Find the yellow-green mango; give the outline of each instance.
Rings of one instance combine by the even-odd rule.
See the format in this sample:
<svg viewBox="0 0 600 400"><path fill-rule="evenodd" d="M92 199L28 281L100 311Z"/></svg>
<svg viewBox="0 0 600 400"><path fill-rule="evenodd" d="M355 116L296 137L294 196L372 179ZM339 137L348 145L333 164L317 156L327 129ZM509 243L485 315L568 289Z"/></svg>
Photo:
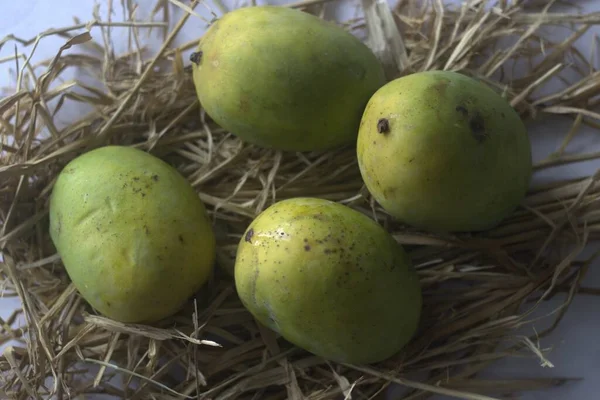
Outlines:
<svg viewBox="0 0 600 400"><path fill-rule="evenodd" d="M528 189L532 172L531 146L526 128L518 114L504 98L484 83L457 72L443 71L426 71L412 74L395 79L378 90L371 98L362 117L357 144L357 158L365 185L374 198L388 213L403 222L417 228L434 232L480 231L492 228L513 212L523 199Z"/></svg>
<svg viewBox="0 0 600 400"><path fill-rule="evenodd" d="M239 243L234 271L237 292L243 304L260 323L278 333L289 342L314 354L336 362L359 363L372 363L382 361L397 353L411 340L418 328L421 313L422 301L420 282L404 249L377 223L363 214L339 203L317 198L298 197L277 202L266 209L251 222Z"/></svg>
<svg viewBox="0 0 600 400"><path fill-rule="evenodd" d="M199 41L196 52L191 55L194 82L199 101L209 116L222 127L245 141L262 147L290 151L307 151L322 150L355 143L361 116L369 97L386 82L382 66L370 49L357 38L339 26L302 11L278 6L257 6L237 9L227 13L211 25Z"/></svg>
<svg viewBox="0 0 600 400"><path fill-rule="evenodd" d="M134 323L156 321L176 313L190 297L205 284L212 271L216 251L215 237L203 203L189 183L177 170L153 155L131 147L121 146L105 146L80 155L65 166L57 178L50 198L50 235L71 280L84 299L101 314L118 321Z"/></svg>

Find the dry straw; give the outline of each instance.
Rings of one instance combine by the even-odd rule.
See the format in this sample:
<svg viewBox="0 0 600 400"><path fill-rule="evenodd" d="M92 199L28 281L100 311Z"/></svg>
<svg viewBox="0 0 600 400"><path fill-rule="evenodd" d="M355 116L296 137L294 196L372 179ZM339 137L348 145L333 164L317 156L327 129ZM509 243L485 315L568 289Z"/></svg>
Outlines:
<svg viewBox="0 0 600 400"><path fill-rule="evenodd" d="M9 347L0 359L2 398L76 398L79 394L104 393L127 399L379 399L393 381L408 389L403 399L422 399L436 392L466 399L490 399L508 392L559 385L566 379L482 380L476 375L495 361L507 357L534 357L550 365L536 344L549 330L527 337L517 331L531 322L537 305L558 293L567 293L565 304L553 314L555 328L575 294L596 291L579 286L594 257L582 258L581 253L600 232L600 216L598 175L532 188L522 207L496 229L477 235L435 236L397 224L371 200L363 186L352 147L321 153L284 153L259 149L243 143L211 122L198 105L184 53L193 48L195 41L175 47L172 42L186 19L210 19L227 11L219 2L209 5L161 0L155 5L153 22L136 20L131 2L122 2L130 13L122 21L102 21L97 14L91 22L41 33L32 41L9 36L0 42L1 47L24 42L33 54L50 34L65 38L66 44L55 58L32 66L30 55L5 58L19 72L17 85L0 102L0 129L2 140L0 175L2 282L5 296L19 296L24 306L0 324L1 341L18 340L23 346ZM47 203L54 179L64 164L85 150L108 143L131 145L152 152L176 166L193 184L210 211L218 237L220 267L231 269L237 241L252 217L274 201L299 195L323 197L347 204L382 222L409 251L421 275L425 297L425 312L419 334L402 353L378 365L364 366L333 364L293 347L259 326L241 306L228 275L219 268L211 284L174 317L156 326L123 325L94 314L73 288L48 237ZM525 120L542 119L557 113L574 120L560 148L536 169L597 158L599 154L568 154L565 148L583 125L599 129L598 99L600 76L590 56L574 48L574 42L600 20L600 15L555 10L552 2L465 1L454 8L439 1L401 1L391 10L384 1L362 0L364 16L342 24L359 35L368 29L368 43L384 62L389 78L424 69L454 69L482 78L506 95ZM78 102L88 104L91 113L63 127L56 123L56 112ZM150 29L164 32L164 44L151 58L141 51L142 38ZM99 81L101 89L75 81L60 82L61 73L76 66ZM111 32L129 30L130 51L122 56L112 52ZM310 0L290 5L320 15L331 4L326 0ZM566 38L552 42L546 28L560 28ZM182 21L168 21L174 8L185 11ZM130 388L124 391L114 377L117 373ZM515 63L524 68L519 76L512 76ZM550 81L562 81L559 89L549 90ZM19 316L25 316L25 327L14 325Z"/></svg>

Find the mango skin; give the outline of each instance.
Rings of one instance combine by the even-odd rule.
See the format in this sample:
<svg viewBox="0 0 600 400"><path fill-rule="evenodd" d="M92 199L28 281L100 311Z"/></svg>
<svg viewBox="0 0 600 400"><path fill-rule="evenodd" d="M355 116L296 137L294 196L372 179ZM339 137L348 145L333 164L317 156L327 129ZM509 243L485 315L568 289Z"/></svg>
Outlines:
<svg viewBox="0 0 600 400"><path fill-rule="evenodd" d="M384 360L401 350L415 334L420 320L422 302L420 282L405 251L380 225L361 213L341 204L321 199L299 197L277 202L259 214L249 226L239 244L234 271L237 292L243 304L260 323L278 333L289 342L314 354L336 362L359 363L372 363Z"/></svg>
<svg viewBox="0 0 600 400"><path fill-rule="evenodd" d="M208 115L218 124L244 141L261 147L289 151L308 151L323 150L355 143L361 116L371 95L385 83L383 68L371 50L357 38L342 28L301 11L277 6L257 6L237 9L225 14L211 26L201 38L197 47L198 63L192 62L193 79L199 100Z"/></svg>
<svg viewBox="0 0 600 400"><path fill-rule="evenodd" d="M486 85L462 74L448 71L429 71L416 73L395 79L378 90L370 100L363 115L357 141L357 159L365 185L376 201L393 217L416 228L436 232L482 231L494 227L515 210L526 195L532 174L531 146L526 128L519 116L506 100Z"/></svg>
<svg viewBox="0 0 600 400"><path fill-rule="evenodd" d="M105 146L80 155L65 166L57 178L50 198L50 236L74 285L89 304L103 315L118 321L132 323L153 322L174 314L206 282L212 271L216 250L215 238L204 205L186 179L165 162L143 151L123 146Z"/></svg>

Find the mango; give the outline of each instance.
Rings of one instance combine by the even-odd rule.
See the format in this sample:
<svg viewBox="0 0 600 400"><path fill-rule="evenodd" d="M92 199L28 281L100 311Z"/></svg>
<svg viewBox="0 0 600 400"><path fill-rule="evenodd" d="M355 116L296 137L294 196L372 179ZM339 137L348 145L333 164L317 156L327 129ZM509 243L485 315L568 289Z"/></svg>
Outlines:
<svg viewBox="0 0 600 400"><path fill-rule="evenodd" d="M384 360L397 353L411 340L418 328L421 314L422 297L419 279L405 251L384 228L365 215L347 206L320 198L298 197L276 202L258 215L250 224L239 242L234 269L235 285L241 301L258 322L280 335L289 342L313 354L336 362L359 363L372 363Z"/></svg>
<svg viewBox="0 0 600 400"><path fill-rule="evenodd" d="M410 226L432 232L451 232L484 231L498 225L516 209L527 193L532 173L531 146L526 128L522 120L506 99L484 83L460 73L447 71L426 71L403 76L388 83L377 91L369 101L362 118L357 141L357 157L361 175L366 187L376 201L392 216Z"/></svg>
<svg viewBox="0 0 600 400"><path fill-rule="evenodd" d="M178 311L192 295L205 284L212 271L216 250L215 237L203 203L186 179L175 169L160 159L141 150L123 146L105 146L87 152L70 161L61 171L53 187L49 208L50 236L72 282L83 298L98 312L117 321L132 323L150 323L167 317Z"/></svg>
<svg viewBox="0 0 600 400"><path fill-rule="evenodd" d="M339 26L302 11L278 6L257 6L236 9L225 14L210 26L200 39L196 51L191 55L193 80L200 104L215 122L244 141L261 147L289 151L318 151L355 143L361 116L371 95L386 82L382 66L370 49L357 38Z"/></svg>

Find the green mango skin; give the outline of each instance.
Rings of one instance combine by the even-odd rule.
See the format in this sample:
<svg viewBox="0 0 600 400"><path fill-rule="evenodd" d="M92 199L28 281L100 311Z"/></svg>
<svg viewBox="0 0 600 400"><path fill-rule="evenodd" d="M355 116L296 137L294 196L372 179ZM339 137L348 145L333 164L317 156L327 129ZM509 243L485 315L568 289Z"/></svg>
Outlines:
<svg viewBox="0 0 600 400"><path fill-rule="evenodd" d="M122 146L105 146L80 155L66 165L57 178L50 198L50 236L74 285L89 304L103 315L118 321L130 323L154 322L176 313L192 295L201 288L211 274L216 252L215 238L204 205L192 187L179 172L158 158L138 149Z"/></svg>
<svg viewBox="0 0 600 400"><path fill-rule="evenodd" d="M355 143L361 116L371 95L386 82L382 66L370 49L358 39L342 28L301 11L277 6L257 6L237 9L226 14L212 25L201 38L197 50L199 59L192 63L194 84L201 105L214 121L246 142L262 147L287 151L317 151Z"/></svg>
<svg viewBox="0 0 600 400"><path fill-rule="evenodd" d="M364 183L376 201L393 217L416 228L433 232L453 232L482 231L494 227L513 212L526 195L532 174L531 146L526 128L519 116L506 100L486 85L462 74L448 71L428 71L411 74L391 81L377 91L370 100L362 117L357 144L357 158Z"/></svg>
<svg viewBox="0 0 600 400"><path fill-rule="evenodd" d="M239 244L234 271L237 292L244 305L260 323L278 333L289 342L316 355L336 362L357 363L375 363L386 359L400 351L413 337L419 325L422 303L420 282L405 251L381 226L366 216L346 206L323 199L300 197L277 202L259 214L249 226Z"/></svg>

